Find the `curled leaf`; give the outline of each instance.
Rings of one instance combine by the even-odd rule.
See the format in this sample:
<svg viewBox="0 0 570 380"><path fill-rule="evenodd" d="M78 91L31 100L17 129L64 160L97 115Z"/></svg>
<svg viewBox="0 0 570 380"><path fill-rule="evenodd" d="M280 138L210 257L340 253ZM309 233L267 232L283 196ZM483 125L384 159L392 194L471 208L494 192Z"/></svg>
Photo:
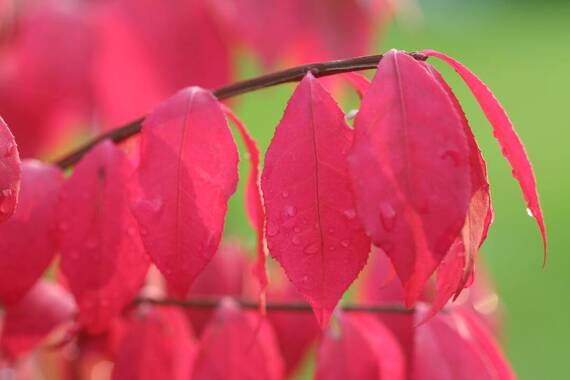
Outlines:
<svg viewBox="0 0 570 380"><path fill-rule="evenodd" d="M515 177L519 183L528 207L538 226L543 239L544 251L544 257L546 261L547 243L547 237L545 224L539 200L534 172L524 147L509 118L502 106L488 87L470 70L458 61L442 53L432 50L423 50L422 54L439 58L451 66L462 78L468 86L478 102L494 130L494 135L500 144L503 154L511 166Z"/></svg>

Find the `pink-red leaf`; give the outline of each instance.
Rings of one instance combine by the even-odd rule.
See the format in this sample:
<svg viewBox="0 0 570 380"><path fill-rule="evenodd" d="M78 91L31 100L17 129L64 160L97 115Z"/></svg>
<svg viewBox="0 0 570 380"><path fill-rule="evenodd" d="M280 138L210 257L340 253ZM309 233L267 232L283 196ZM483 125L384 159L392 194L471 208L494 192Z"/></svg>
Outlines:
<svg viewBox="0 0 570 380"><path fill-rule="evenodd" d="M0 225L0 278L0 300L4 303L11 303L17 301L33 286L50 264L55 254L55 243L53 233L56 209L60 188L63 181L63 173L57 167L34 160L25 160L22 164L21 188L18 205L12 218Z"/></svg>
<svg viewBox="0 0 570 380"><path fill-rule="evenodd" d="M191 329L181 309L164 307L147 309L143 307L132 315L125 335L120 345L112 375L112 380L189 380L197 348Z"/></svg>
<svg viewBox="0 0 570 380"><path fill-rule="evenodd" d="M302 295L309 299L321 327L326 326L333 310L344 292L359 274L367 260L370 244L355 214L346 160L346 156L352 142L352 131L345 123L343 113L330 95L309 73L298 86L290 100L282 120L275 131L275 135L267 152L262 179L262 186L267 215L266 234L270 252L279 262L287 275Z"/></svg>
<svg viewBox="0 0 570 380"><path fill-rule="evenodd" d="M321 331L315 318L310 313L298 313L289 311L277 310L268 310L267 314L267 318L274 330L278 343L285 367L285 373L289 375L295 372L307 354L311 345L315 342ZM303 301L303 298L282 272L274 272L271 283L268 288L268 298L274 302L289 302L294 303Z"/></svg>
<svg viewBox="0 0 570 380"><path fill-rule="evenodd" d="M220 307L201 338L200 347L196 360L192 380L215 380L236 379L259 380L279 380L283 378L283 365L271 326L257 313L242 311L230 300L226 298Z"/></svg>
<svg viewBox="0 0 570 380"><path fill-rule="evenodd" d="M97 13L98 39L97 54L94 59L96 80L94 84L98 102L101 106L104 119L109 123L120 123L127 122L150 111L154 105L153 100L163 99L182 88L191 84L211 88L227 84L232 76L231 59L228 38L223 33L216 17L210 10L212 1L196 0L173 0L165 1L143 0L119 0L104 3Z"/></svg>
<svg viewBox="0 0 570 380"><path fill-rule="evenodd" d="M468 122L459 102L452 90L437 70L425 62L425 67L434 77L446 92L451 100L457 113L461 119L468 142L471 186L471 191L469 207L461 235L457 237L440 266L436 284L436 292L431 313L432 315L443 307L453 294L456 298L465 286L469 278L473 276L474 270L474 263L480 247L486 238L493 216L486 165Z"/></svg>
<svg viewBox="0 0 570 380"><path fill-rule="evenodd" d="M14 137L3 119L0 116L0 224L11 217L14 212L16 206L20 184L21 171L19 154Z"/></svg>
<svg viewBox="0 0 570 380"><path fill-rule="evenodd" d="M90 331L97 332L106 328L112 319L120 314L123 308L129 304L143 283L149 265L149 261L142 244L136 222L131 214L129 206L130 178L133 172L132 165L124 154L111 142L106 140L91 150L76 167L72 175L64 184L61 191L58 220L59 242L62 257L61 264L62 271L79 306L79 319Z"/></svg>
<svg viewBox="0 0 570 380"><path fill-rule="evenodd" d="M265 247L264 231L265 213L262 197L260 183L260 152L256 142L245 126L239 119L230 109L226 107L225 112L235 124L248 152L250 163L250 170L245 191L245 203L248 219L256 233L257 260L253 270L254 275L256 276L260 284L260 299L265 300L265 293L268 283L268 277L266 265L266 261L267 253ZM262 313L264 310L263 301L261 307Z"/></svg>
<svg viewBox="0 0 570 380"><path fill-rule="evenodd" d="M514 380L515 376L496 343L489 333L468 309L450 309L446 314L440 313L424 324L420 325L416 331L416 343L414 361L414 379L423 380L449 380L454 379L477 380ZM427 312L427 308L417 315L418 320L423 320Z"/></svg>
<svg viewBox="0 0 570 380"><path fill-rule="evenodd" d="M406 361L398 342L389 330L374 315L366 314L345 314L338 315L338 326L331 327L324 335L319 345L315 380L380 380L385 379L402 380L407 378L405 373Z"/></svg>
<svg viewBox="0 0 570 380"><path fill-rule="evenodd" d="M213 258L195 280L188 295L189 298L206 298L230 296L237 297L241 296L244 289L244 284L247 277L250 277L248 271L249 269L247 255L243 248L236 243L223 243L218 250ZM187 312L197 336L201 335L208 323L214 313L214 310L208 309L190 308Z"/></svg>
<svg viewBox="0 0 570 380"><path fill-rule="evenodd" d="M166 279L173 292L181 297L186 295L192 282L210 260L218 247L223 229L228 199L236 190L238 175L238 153L224 114L217 100L209 91L196 87L191 87L180 92L163 103L145 119L141 133L141 159L137 174L142 194L136 196L133 205L133 210L141 229L142 238L148 253Z"/></svg>
<svg viewBox="0 0 570 380"><path fill-rule="evenodd" d="M1 340L2 352L12 359L16 359L35 348L40 343L55 329L72 320L77 310L71 294L56 284L45 281L40 281L18 302L6 308L5 317Z"/></svg>
<svg viewBox="0 0 570 380"><path fill-rule="evenodd" d="M536 181L532 167L524 147L509 118L502 106L490 90L472 71L456 60L442 53L432 50L424 50L422 54L439 58L451 66L462 78L468 86L478 102L494 130L494 134L502 149L503 154L511 165L514 176L518 181L530 211L535 218L543 239L544 253L546 260L547 242L546 230L537 190Z"/></svg>
<svg viewBox="0 0 570 380"><path fill-rule="evenodd" d="M349 165L358 214L372 240L388 254L406 290L406 304L410 306L419 296L424 284L439 264L458 235L464 223L470 197L469 154L466 138L461 121L445 91L418 61L404 53L393 50L386 54L379 64L377 73L365 95L355 121L355 138L349 157Z"/></svg>

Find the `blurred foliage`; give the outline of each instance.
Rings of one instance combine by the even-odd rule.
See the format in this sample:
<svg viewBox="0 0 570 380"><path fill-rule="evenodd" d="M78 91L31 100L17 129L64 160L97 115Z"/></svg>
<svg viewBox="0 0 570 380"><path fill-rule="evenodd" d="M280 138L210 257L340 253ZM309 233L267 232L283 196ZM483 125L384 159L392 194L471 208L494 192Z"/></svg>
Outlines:
<svg viewBox="0 0 570 380"><path fill-rule="evenodd" d="M547 266L542 270L542 249L539 234L534 223L527 215L521 194L494 139L489 125L470 94L452 71L435 61L460 98L488 164L496 218L481 256L494 276L503 305L507 312L505 343L507 353L521 379L558 378L570 372L568 357L570 337L567 314L570 310L570 256L564 251L570 247L570 235L566 230L570 213L570 118L568 114L570 79L568 72L570 53L566 48L570 39L570 1L442 1L422 1L422 20L410 19L404 15L392 26L374 51L382 51L392 47L409 50L432 48L443 51L461 60L488 84L508 111L526 147L535 169L549 233L549 257ZM266 149L291 92L292 86L283 86L244 96L235 102L237 112L259 140L262 150ZM253 236L245 220L240 193L232 199L227 234ZM246 57L241 60L240 77L247 77L259 72L254 61ZM247 160L241 158L242 177L246 176Z"/></svg>

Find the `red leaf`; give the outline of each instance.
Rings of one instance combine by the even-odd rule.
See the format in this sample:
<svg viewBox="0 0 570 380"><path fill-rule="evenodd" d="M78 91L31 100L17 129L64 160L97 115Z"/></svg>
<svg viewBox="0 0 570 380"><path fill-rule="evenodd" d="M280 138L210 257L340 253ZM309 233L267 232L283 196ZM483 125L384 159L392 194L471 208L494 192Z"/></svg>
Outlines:
<svg viewBox="0 0 570 380"><path fill-rule="evenodd" d="M469 166L469 153L462 123L445 91L418 61L404 53L392 50L380 62L377 73L363 100L355 121L355 137L349 158L349 165L356 201L358 214L372 240L388 254L406 290L406 304L411 305L419 296L424 284L439 264L458 235L464 223L470 195Z"/></svg>
<svg viewBox="0 0 570 380"><path fill-rule="evenodd" d="M238 244L234 243L230 244L224 243L220 247L213 258L198 276L192 285L188 297L192 298L215 297L231 296L240 297L244 288L244 282L246 279L247 257L244 251ZM214 310L194 308L189 308L187 312L189 316L196 334L200 336L214 313Z"/></svg>
<svg viewBox="0 0 570 380"><path fill-rule="evenodd" d="M275 310L268 310L267 314L267 318L274 330L278 343L285 367L285 373L290 376L297 369L308 352L310 347L317 338L321 331L315 319L312 315L307 313ZM303 297L298 293L290 281L288 281L283 273L281 271L272 273L272 281L268 289L268 299L280 302L298 302L303 301Z"/></svg>
<svg viewBox="0 0 570 380"><path fill-rule="evenodd" d="M67 322L71 322L76 312L76 307L70 294L62 288L56 284L45 281L40 281L17 303L6 308L5 320L1 340L2 351L11 358L15 359L32 350L56 328Z"/></svg>
<svg viewBox="0 0 570 380"><path fill-rule="evenodd" d="M90 110L92 105L90 82L90 64L93 56L92 31L87 23L82 4L72 3L65 4L60 1L49 0L38 2L30 2L18 9L19 18L13 38L8 40L6 54L0 63L0 70L5 74L0 81L0 112L9 123L17 139L21 156L28 157L43 153L57 142L70 127L80 125ZM29 110L33 104L33 113Z"/></svg>
<svg viewBox="0 0 570 380"><path fill-rule="evenodd" d="M438 71L425 62L424 65L446 92L451 100L458 115L460 116L468 143L470 153L469 157L471 185L471 198L464 226L461 234L451 247L447 255L442 262L438 272L436 287L436 294L433 304L431 315L440 310L452 295L458 296L474 272L474 262L478 254L479 249L486 237L493 218L486 165L472 132L466 117L456 96Z"/></svg>
<svg viewBox="0 0 570 380"><path fill-rule="evenodd" d="M220 380L231 379L266 380L278 380L283 378L283 365L271 327L259 314L240 310L231 300L225 299L202 337L193 375L192 380Z"/></svg>
<svg viewBox="0 0 570 380"><path fill-rule="evenodd" d="M10 130L2 118L0 116L0 194L0 224L12 216L16 207L20 183L21 171L19 154L15 140Z"/></svg>
<svg viewBox="0 0 570 380"><path fill-rule="evenodd" d="M149 261L144 251L136 223L129 210L129 182L133 169L126 156L111 141L104 141L88 152L75 168L72 176L64 183L61 193L59 207L59 241L62 258L61 267L79 306L80 320L91 332L99 332L106 328L112 319L120 314L123 308L129 304L143 283L149 265Z"/></svg>
<svg viewBox="0 0 570 380"><path fill-rule="evenodd" d="M292 96L267 152L262 179L262 186L267 215L266 234L270 252L279 262L300 293L309 300L319 323L323 328L328 322L331 313L347 288L354 280L365 265L370 247L370 243L355 215L346 161L346 156L352 141L352 131L344 122L344 115L334 100L312 75L308 74L299 85Z"/></svg>
<svg viewBox="0 0 570 380"><path fill-rule="evenodd" d="M197 87L191 87L180 92L160 105L144 122L141 134L141 160L137 173L142 193L133 204L133 210L139 224L146 249L176 295L182 297L186 295L192 282L210 260L218 247L223 229L228 199L236 190L238 175L238 153L223 112L217 100L210 92Z"/></svg>
<svg viewBox="0 0 570 380"><path fill-rule="evenodd" d="M95 82L99 102L103 107L104 118L110 123L127 122L151 110L153 100L162 99L188 85L197 85L207 88L212 88L228 83L232 75L231 58L228 42L215 17L210 10L211 2L202 0L176 0L164 1L142 0L119 0L106 4L101 8L98 17L99 33L98 37L100 42L95 60L97 80L103 80Z"/></svg>
<svg viewBox="0 0 570 380"><path fill-rule="evenodd" d="M244 142L249 155L250 165L250 169L245 192L245 203L248 220L256 233L257 241L257 260L253 272L260 284L261 312L265 311L263 302L265 298L265 293L268 283L268 277L266 265L266 259L267 253L265 247L264 231L265 211L263 205L260 183L260 172L259 168L260 162L260 152L256 142L245 126L233 112L229 108L225 107L224 109L229 118L234 122L241 137Z"/></svg>
<svg viewBox="0 0 570 380"><path fill-rule="evenodd" d="M131 316L131 321L128 325L128 329L120 345L112 376L112 380L184 380L188 379L192 369L196 352L196 344L191 330L182 311L178 309L162 307L146 309L143 307Z"/></svg>
<svg viewBox="0 0 570 380"><path fill-rule="evenodd" d="M440 313L416 329L416 346L414 362L414 379L423 380L433 379L442 380L452 379L479 380L507 380L516 379L503 355L489 333L466 309L451 309L446 313ZM427 309L418 314L418 320L424 320Z"/></svg>
<svg viewBox="0 0 570 380"><path fill-rule="evenodd" d="M25 160L22 164L22 179L19 200L16 210L12 218L0 225L0 278L0 299L4 303L12 303L17 301L33 286L50 264L55 254L53 231L56 208L60 188L63 181L63 173L56 167L33 160Z"/></svg>
<svg viewBox="0 0 570 380"><path fill-rule="evenodd" d="M361 287L357 289L356 299L363 304L376 305L402 305L404 300L404 291L401 284L389 259L384 252L376 248L372 250L370 259L363 277L363 281L359 284ZM411 312L408 313L379 313L377 316L384 325L387 326L397 339L401 346L407 362L407 371L409 372L413 366L412 360L414 352L414 337L416 328L415 313Z"/></svg>
<svg viewBox="0 0 570 380"><path fill-rule="evenodd" d="M509 118L502 106L490 90L473 72L456 60L442 53L432 50L424 50L422 54L439 58L455 69L468 86L478 102L494 130L494 134L500 145L504 155L512 167L514 176L518 181L530 211L535 218L538 226L542 235L544 247L544 257L546 261L547 243L547 239L546 230L538 196L536 182L533 170L524 147Z"/></svg>
<svg viewBox="0 0 570 380"><path fill-rule="evenodd" d="M357 92L360 99L362 99L370 86L370 82L368 78L361 74L357 72L350 72L343 74L344 78L352 85Z"/></svg>
<svg viewBox="0 0 570 380"><path fill-rule="evenodd" d="M319 346L315 380L327 380L394 379L406 379L405 370L406 365L404 357L398 342L392 334L374 315L364 314L351 314L345 313L338 316L338 324L337 328L332 327L325 333Z"/></svg>

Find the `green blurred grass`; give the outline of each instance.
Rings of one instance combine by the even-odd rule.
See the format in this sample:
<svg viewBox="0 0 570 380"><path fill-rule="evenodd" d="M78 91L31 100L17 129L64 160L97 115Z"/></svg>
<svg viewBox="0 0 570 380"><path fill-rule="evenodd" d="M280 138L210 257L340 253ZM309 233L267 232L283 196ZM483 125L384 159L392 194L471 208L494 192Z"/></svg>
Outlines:
<svg viewBox="0 0 570 380"><path fill-rule="evenodd" d="M570 212L569 190L570 174L570 103L570 52L567 48L570 40L570 3L512 2L460 3L438 2L423 5L424 17L422 26L411 27L404 22L398 22L389 29L377 51L393 47L409 50L432 48L441 50L461 60L483 79L492 89L508 111L526 147L535 169L549 234L549 258L547 267L542 271L542 249L539 234L533 220L527 216L521 194L481 112L464 86L450 70L436 62L460 98L488 163L496 219L481 255L495 279L502 304L506 310L506 351L521 379L564 378L570 371L570 329L568 325L570 306L570 256L566 251L570 246L570 234L567 229ZM282 86L242 97L236 103L236 110L258 139L263 150L267 148L273 131L281 116L292 87ZM244 236L251 241L252 234L245 221L240 193L231 202L227 234ZM246 59L240 70L241 76L249 76L256 72L255 64ZM242 159L242 177L247 164Z"/></svg>

